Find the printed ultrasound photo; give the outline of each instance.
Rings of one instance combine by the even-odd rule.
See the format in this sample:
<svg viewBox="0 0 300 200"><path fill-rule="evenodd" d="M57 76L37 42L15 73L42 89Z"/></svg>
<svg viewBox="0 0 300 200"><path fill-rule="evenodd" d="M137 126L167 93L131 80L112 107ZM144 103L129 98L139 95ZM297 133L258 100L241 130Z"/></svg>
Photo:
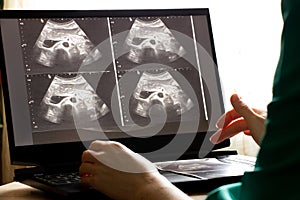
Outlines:
<svg viewBox="0 0 300 200"><path fill-rule="evenodd" d="M79 68L94 62L102 58L103 60L103 55L102 50L97 48L97 45L109 37L106 18L82 18L78 19L64 18L53 18L49 19L20 19L19 24L21 36L22 47L24 56L25 70L26 74L47 73L72 72L77 72Z"/></svg>
<svg viewBox="0 0 300 200"><path fill-rule="evenodd" d="M106 126L115 126L111 114L110 102L112 87L114 87L113 77L113 73L100 73L57 75L53 74L33 75L35 76L28 75L27 79L30 83L31 92L29 102L32 118L32 126L33 132L37 132L61 130L70 130L75 128L82 129L91 129L94 121L101 123ZM74 118L75 120L77 124L74 124Z"/></svg>
<svg viewBox="0 0 300 200"><path fill-rule="evenodd" d="M244 173L245 168L249 170L249 171L254 169L251 166L240 163L235 163L237 164L223 162L215 158L204 158L206 159L185 160L173 162L171 160L170 162L158 163L158 166L166 170L182 172L192 174L197 176L200 178L205 178L209 179L212 178L217 178L226 176L230 175L231 176L238 176Z"/></svg>
<svg viewBox="0 0 300 200"><path fill-rule="evenodd" d="M125 18L110 18L110 24L113 37L114 49L117 66L118 71L134 69L137 66L149 63L159 63L164 64L173 68L183 67L183 58L187 53L195 55L194 49L191 49L185 46L185 42L182 37L176 37L179 33L191 38L193 35L191 25L191 20L189 16L175 17L143 17L133 18L129 17Z"/></svg>

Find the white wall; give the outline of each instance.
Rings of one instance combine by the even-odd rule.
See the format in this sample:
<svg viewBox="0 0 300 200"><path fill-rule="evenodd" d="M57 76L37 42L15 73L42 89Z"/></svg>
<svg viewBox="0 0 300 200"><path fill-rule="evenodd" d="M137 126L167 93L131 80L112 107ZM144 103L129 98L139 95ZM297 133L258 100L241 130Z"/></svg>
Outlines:
<svg viewBox="0 0 300 200"><path fill-rule="evenodd" d="M260 108L265 108L271 99L272 93L272 84L274 72L278 61L280 46L280 39L282 26L282 22L280 10L280 0L181 0L153 0L149 1L135 0L112 0L108 1L94 0L26 0L22 1L12 0L6 0L5 8L44 9L124 9L155 8L193 8L206 7L210 8L212 24L218 63L224 92L226 110L230 109L229 98L233 92L238 92L250 105ZM254 155L258 149L247 137L242 134L240 136L233 138L233 147L239 149L240 153L249 154Z"/></svg>

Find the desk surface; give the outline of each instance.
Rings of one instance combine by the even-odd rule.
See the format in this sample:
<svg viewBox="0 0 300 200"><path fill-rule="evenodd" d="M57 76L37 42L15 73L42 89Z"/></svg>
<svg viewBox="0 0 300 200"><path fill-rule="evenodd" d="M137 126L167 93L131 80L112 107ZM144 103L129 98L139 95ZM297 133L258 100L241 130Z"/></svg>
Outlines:
<svg viewBox="0 0 300 200"><path fill-rule="evenodd" d="M11 200L53 200L52 198L48 197L47 196L45 193L39 190L23 184L18 182L14 182L0 186L0 199ZM191 199L192 198L195 200L204 200L206 196L207 195L201 194L197 195L191 195Z"/></svg>

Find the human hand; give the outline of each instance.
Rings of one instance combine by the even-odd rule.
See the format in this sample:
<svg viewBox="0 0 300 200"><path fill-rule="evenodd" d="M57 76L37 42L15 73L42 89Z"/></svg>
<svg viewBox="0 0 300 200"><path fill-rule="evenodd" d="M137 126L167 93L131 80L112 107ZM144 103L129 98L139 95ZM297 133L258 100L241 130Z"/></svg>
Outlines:
<svg viewBox="0 0 300 200"><path fill-rule="evenodd" d="M90 146L89 150L86 150L82 155L82 163L80 167L80 174L82 183L99 191L114 199L128 199L132 200L137 199L182 199L189 199L186 195L173 185L169 181L159 174L154 164L149 161L140 155L132 151L123 145L119 143L111 141L94 141Z"/></svg>
<svg viewBox="0 0 300 200"><path fill-rule="evenodd" d="M226 139L232 137L238 133L243 132L247 135L251 135L256 143L260 145L265 129L265 124L266 112L261 110L251 108L245 104L237 94L233 94L230 99L233 109L227 112L220 117L216 125L220 129L212 135L210 139L212 143L216 144L221 142Z"/></svg>

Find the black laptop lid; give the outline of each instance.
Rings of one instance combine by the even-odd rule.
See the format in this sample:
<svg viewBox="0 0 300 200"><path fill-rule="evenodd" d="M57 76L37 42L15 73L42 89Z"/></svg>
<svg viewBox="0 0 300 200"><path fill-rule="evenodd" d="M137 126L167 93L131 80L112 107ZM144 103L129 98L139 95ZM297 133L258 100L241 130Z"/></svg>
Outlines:
<svg viewBox="0 0 300 200"><path fill-rule="evenodd" d="M209 141L210 135L216 130L215 125L217 118L224 113L223 103L209 14L208 9L188 9L172 10L61 11L0 11L2 45L1 68L5 101L5 108L10 147L11 159L14 164L23 163L39 164L69 162L80 162L81 152L86 149L91 141L98 139L119 141L153 161L171 160L182 158L204 156L213 149L228 146L229 139L215 147Z"/></svg>

